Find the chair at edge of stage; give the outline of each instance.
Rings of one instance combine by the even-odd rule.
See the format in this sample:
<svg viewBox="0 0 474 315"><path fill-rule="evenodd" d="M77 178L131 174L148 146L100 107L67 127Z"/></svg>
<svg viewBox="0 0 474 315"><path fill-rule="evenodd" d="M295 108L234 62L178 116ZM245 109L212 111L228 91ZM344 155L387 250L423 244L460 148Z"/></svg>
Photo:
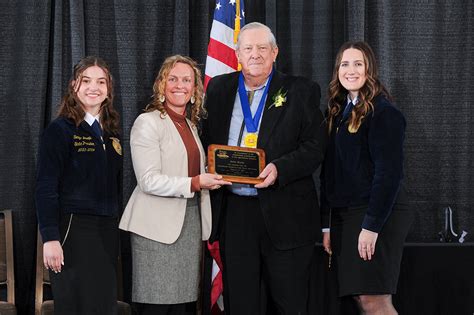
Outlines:
<svg viewBox="0 0 474 315"><path fill-rule="evenodd" d="M6 301L0 301L0 314L5 315L16 315L17 313L15 302L14 260L13 245L13 235L12 212L11 210L0 210L0 286L2 291L6 288L6 297ZM5 296L2 292L1 297Z"/></svg>

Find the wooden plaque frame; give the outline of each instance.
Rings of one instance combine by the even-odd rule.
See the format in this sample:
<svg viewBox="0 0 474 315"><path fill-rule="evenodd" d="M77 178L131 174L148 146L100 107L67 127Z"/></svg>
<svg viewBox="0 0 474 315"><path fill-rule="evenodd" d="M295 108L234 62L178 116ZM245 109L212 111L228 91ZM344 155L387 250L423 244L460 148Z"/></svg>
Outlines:
<svg viewBox="0 0 474 315"><path fill-rule="evenodd" d="M257 184L263 182L263 179L257 177L263 170L265 166L265 153L262 149L212 144L208 148L208 172L216 174L217 173L223 176L223 179L231 182L249 184ZM236 174L241 173L241 175Z"/></svg>

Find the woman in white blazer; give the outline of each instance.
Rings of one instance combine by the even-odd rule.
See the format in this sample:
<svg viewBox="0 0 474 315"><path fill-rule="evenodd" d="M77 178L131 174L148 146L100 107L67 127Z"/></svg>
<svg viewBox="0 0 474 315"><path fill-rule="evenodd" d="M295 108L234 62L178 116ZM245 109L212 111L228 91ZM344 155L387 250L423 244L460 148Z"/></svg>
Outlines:
<svg viewBox="0 0 474 315"><path fill-rule="evenodd" d="M196 125L204 111L202 104L203 96L203 87L200 71L195 62L188 57L174 55L165 60L155 80L153 100L136 120L131 131L131 153L137 184L121 219L120 228L131 232L131 241L133 268L133 277L132 299L135 303L140 314L195 314L199 290L202 240L207 240L211 231L211 210L208 190L217 188L231 183L224 181L220 175L205 173L205 154L198 136Z"/></svg>

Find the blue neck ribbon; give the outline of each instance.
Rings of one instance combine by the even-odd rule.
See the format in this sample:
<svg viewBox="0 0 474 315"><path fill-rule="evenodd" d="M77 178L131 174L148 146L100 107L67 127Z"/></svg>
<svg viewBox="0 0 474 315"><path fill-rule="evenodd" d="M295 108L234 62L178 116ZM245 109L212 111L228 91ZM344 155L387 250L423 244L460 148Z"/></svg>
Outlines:
<svg viewBox="0 0 474 315"><path fill-rule="evenodd" d="M269 77L262 96L256 112L253 118L251 113L250 106L247 95L244 82L244 78L242 72L240 73L239 78L239 82L238 91L246 128L248 133L253 133L257 132L260 119L261 115L262 115L265 102L268 91L274 71L273 69Z"/></svg>

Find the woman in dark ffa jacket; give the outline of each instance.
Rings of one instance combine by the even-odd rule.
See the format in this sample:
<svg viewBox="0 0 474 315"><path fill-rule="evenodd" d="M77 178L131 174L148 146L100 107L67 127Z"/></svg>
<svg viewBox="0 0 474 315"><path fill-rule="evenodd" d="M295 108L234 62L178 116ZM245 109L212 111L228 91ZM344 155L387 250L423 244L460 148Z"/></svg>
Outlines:
<svg viewBox="0 0 474 315"><path fill-rule="evenodd" d="M353 296L364 314L397 314L390 298L396 291L403 246L412 218L406 203L405 193L402 185L403 173L403 145L406 124L403 114L391 103L389 94L378 78L376 61L372 50L365 42L348 42L341 47L337 55L332 80L329 85L329 97L327 122L329 137L329 142L321 178L323 225L330 230L323 230L323 246L330 255L335 254L334 264L337 270L340 296Z"/></svg>
<svg viewBox="0 0 474 315"><path fill-rule="evenodd" d="M113 107L113 84L108 66L102 59L95 57L85 57L75 66L73 76L59 109L58 117L45 129L40 146L36 190L36 205L39 228L44 245L44 265L50 272L54 299L55 314L116 314L116 266L118 251L118 220L122 159L122 152L118 133L119 129L119 115Z"/></svg>

